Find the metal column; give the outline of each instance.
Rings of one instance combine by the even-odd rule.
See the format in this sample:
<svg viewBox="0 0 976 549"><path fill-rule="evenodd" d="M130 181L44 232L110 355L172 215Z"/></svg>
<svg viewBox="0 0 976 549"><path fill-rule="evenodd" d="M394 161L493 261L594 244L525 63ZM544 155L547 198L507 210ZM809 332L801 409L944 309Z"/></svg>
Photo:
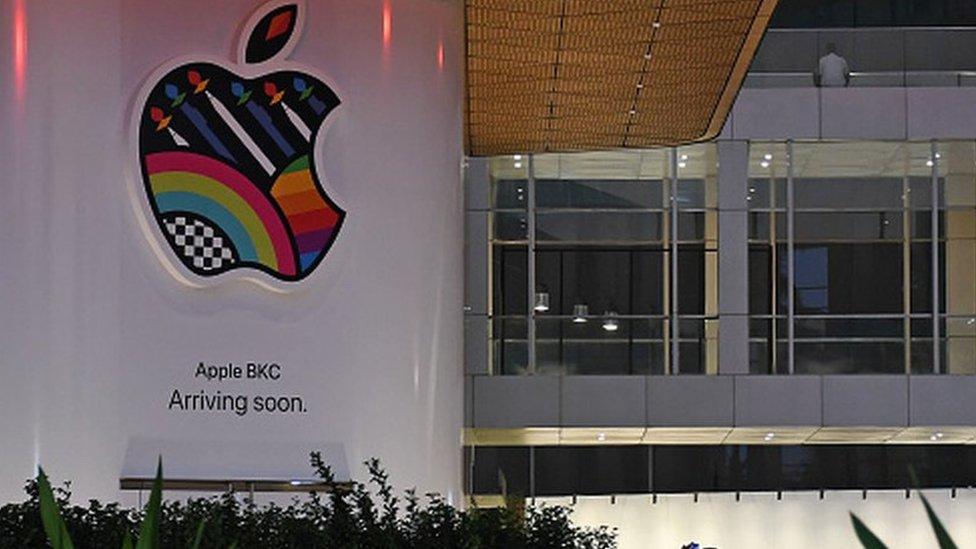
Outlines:
<svg viewBox="0 0 976 549"><path fill-rule="evenodd" d="M535 204L536 200L535 187L534 156L530 153L527 157L527 187L526 192L527 198L526 203L527 214L526 218L527 230L527 306L528 370L530 374L535 374L537 365L536 342L535 304L536 282L536 259L535 255L536 239L536 231Z"/></svg>
<svg viewBox="0 0 976 549"><path fill-rule="evenodd" d="M669 153L669 166L670 180L669 191L670 213L670 232L671 240L670 244L671 290L671 366L673 374L680 374L680 328L678 299L679 295L678 270L678 204L677 196L678 171L678 155L677 148L670 148Z"/></svg>
<svg viewBox="0 0 976 549"><path fill-rule="evenodd" d="M788 281L787 304L788 308L787 315L788 373L792 375L795 371L795 255L794 244L795 236L794 232L795 208L794 185L794 164L793 141L789 139L786 143L787 165L787 265Z"/></svg>
<svg viewBox="0 0 976 549"><path fill-rule="evenodd" d="M933 348L933 373L941 374L940 331L939 318L940 310L940 298L939 239L939 191L938 187L939 161L937 142L932 140L930 153L931 159L931 259L932 283L932 326Z"/></svg>

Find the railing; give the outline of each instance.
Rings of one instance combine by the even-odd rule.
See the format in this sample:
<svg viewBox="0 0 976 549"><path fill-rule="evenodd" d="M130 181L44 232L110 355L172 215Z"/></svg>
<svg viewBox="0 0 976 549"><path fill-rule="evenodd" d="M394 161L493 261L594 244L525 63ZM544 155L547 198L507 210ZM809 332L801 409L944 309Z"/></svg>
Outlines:
<svg viewBox="0 0 976 549"><path fill-rule="evenodd" d="M848 87L976 87L976 71L914 71L892 72L851 72ZM747 88L803 88L816 86L816 76L814 72L750 72L742 85Z"/></svg>
<svg viewBox="0 0 976 549"><path fill-rule="evenodd" d="M976 86L976 27L918 27L913 28L804 29L772 29L768 31L755 57L744 85L751 88L813 87L816 83L815 75L820 57L827 53L828 44L834 44L837 53L846 59L851 71L851 87L959 87Z"/></svg>

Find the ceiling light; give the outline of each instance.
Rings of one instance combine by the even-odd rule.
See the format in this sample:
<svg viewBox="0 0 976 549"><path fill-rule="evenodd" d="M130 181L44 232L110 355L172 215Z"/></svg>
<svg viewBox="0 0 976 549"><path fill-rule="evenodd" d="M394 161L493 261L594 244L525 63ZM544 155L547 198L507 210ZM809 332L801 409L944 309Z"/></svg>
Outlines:
<svg viewBox="0 0 976 549"><path fill-rule="evenodd" d="M597 440L601 442L605 441L606 440L606 436L604 432L603 434L602 432L597 435Z"/></svg>
<svg viewBox="0 0 976 549"><path fill-rule="evenodd" d="M767 152L764 156L764 159L768 161L773 159L771 158L773 158L772 154L768 153Z"/></svg>
<svg viewBox="0 0 976 549"><path fill-rule="evenodd" d="M680 160L685 161L688 159L688 155L687 154L683 154L681 155L680 156Z"/></svg>
<svg viewBox="0 0 976 549"><path fill-rule="evenodd" d="M765 161L760 162L760 166L763 168L767 168L771 165L770 164L769 162L764 160Z"/></svg>
<svg viewBox="0 0 976 549"><path fill-rule="evenodd" d="M574 305L572 322L579 324L583 324L587 322L588 306L584 304L577 304Z"/></svg>
<svg viewBox="0 0 976 549"><path fill-rule="evenodd" d="M655 28L659 28L661 27L661 23L658 21L654 21L652 24L653 27Z"/></svg>
<svg viewBox="0 0 976 549"><path fill-rule="evenodd" d="M648 60L651 59L651 54L652 53L648 52L644 54L644 59Z"/></svg>
<svg viewBox="0 0 976 549"><path fill-rule="evenodd" d="M537 312L545 312L549 310L549 302L550 304L549 294L546 292L539 292L535 294L535 301L534 310Z"/></svg>
<svg viewBox="0 0 976 549"><path fill-rule="evenodd" d="M749 190L750 193L754 193L756 192L756 188L754 187L750 187Z"/></svg>
<svg viewBox="0 0 976 549"><path fill-rule="evenodd" d="M637 85L638 90L639 89L642 89L644 86L645 85L641 82L640 81Z"/></svg>
<svg viewBox="0 0 976 549"><path fill-rule="evenodd" d="M767 432L763 439L767 442L772 441L775 437L775 433L771 432Z"/></svg>
<svg viewBox="0 0 976 549"><path fill-rule="evenodd" d="M604 316L608 317L604 320L603 327L604 330L610 332L614 332L618 330L619 326L618 322L615 317L617 312L611 311L607 311Z"/></svg>
<svg viewBox="0 0 976 549"><path fill-rule="evenodd" d="M518 154L517 154L513 156L513 158L515 161L519 161L522 160L522 155Z"/></svg>
<svg viewBox="0 0 976 549"><path fill-rule="evenodd" d="M976 318L971 318L967 320L967 325L972 325L976 324Z"/></svg>
<svg viewBox="0 0 976 549"><path fill-rule="evenodd" d="M686 163L684 162L679 162L678 165L679 168L684 168L686 167Z"/></svg>
<svg viewBox="0 0 976 549"><path fill-rule="evenodd" d="M630 109L629 112L630 115L635 115L636 113L636 109Z"/></svg>
<svg viewBox="0 0 976 549"><path fill-rule="evenodd" d="M519 169L523 168L522 167L522 163L520 162L515 162L514 164L514 168Z"/></svg>
<svg viewBox="0 0 976 549"><path fill-rule="evenodd" d="M935 158L937 159L941 159L941 153L936 152L935 154Z"/></svg>

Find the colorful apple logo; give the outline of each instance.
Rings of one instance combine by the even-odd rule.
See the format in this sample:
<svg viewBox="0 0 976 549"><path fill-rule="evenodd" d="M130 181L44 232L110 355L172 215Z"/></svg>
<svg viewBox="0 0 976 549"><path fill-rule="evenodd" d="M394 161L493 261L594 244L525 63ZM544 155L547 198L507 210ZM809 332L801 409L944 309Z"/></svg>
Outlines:
<svg viewBox="0 0 976 549"><path fill-rule="evenodd" d="M340 232L346 213L325 192L315 164L320 128L341 101L326 81L284 60L296 44L304 18L304 5L299 0L275 1L266 4L246 23L238 49L238 66L205 57L176 59L164 65L151 76L137 100L133 125L136 137L139 174L134 197L157 252L181 278L200 285L237 275L266 282L294 283L305 279L320 265Z"/></svg>

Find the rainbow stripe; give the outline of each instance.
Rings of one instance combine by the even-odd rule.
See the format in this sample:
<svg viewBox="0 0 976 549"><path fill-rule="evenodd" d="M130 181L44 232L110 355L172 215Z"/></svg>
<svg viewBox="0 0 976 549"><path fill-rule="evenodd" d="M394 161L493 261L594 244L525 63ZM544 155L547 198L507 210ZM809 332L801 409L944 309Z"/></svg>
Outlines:
<svg viewBox="0 0 976 549"><path fill-rule="evenodd" d="M145 159L151 192L159 213L182 212L192 213L213 222L228 235L243 262L257 263L287 276L297 275L297 269L289 232L270 201L247 177L218 160L190 152L175 151L149 154Z"/></svg>
<svg viewBox="0 0 976 549"><path fill-rule="evenodd" d="M284 213L297 245L299 260L302 272L306 271L325 250L331 241L340 219L341 214L323 199L310 171L308 156L302 156L294 161L284 169L272 186L271 193Z"/></svg>

